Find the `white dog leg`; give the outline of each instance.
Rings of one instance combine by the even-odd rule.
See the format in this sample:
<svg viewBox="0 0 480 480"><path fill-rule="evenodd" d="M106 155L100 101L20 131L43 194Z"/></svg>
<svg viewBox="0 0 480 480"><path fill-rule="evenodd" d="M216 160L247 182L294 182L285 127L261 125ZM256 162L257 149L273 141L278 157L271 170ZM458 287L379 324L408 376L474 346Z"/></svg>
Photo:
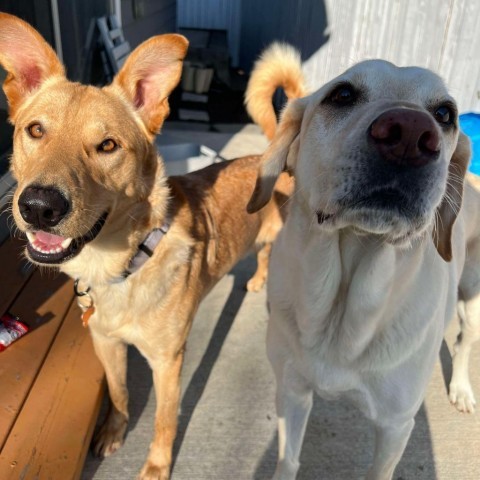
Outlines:
<svg viewBox="0 0 480 480"><path fill-rule="evenodd" d="M274 480L295 480L299 465L299 458L308 419L311 409L313 401L313 395L312 390L305 388L301 390L296 388L294 390L281 383L277 383L277 395L276 404L278 419L279 450L277 468L274 476Z"/></svg>
<svg viewBox="0 0 480 480"><path fill-rule="evenodd" d="M480 338L480 294L465 303L464 312L460 303L458 311L461 322L461 331L454 346L453 367L453 373L449 388L449 398L459 411L473 413L475 408L475 400L472 388L470 383L468 370L470 353L472 345Z"/></svg>
<svg viewBox="0 0 480 480"><path fill-rule="evenodd" d="M271 319L268 324L267 337L267 353L276 377L276 408L278 419L278 446L279 446L277 467L274 475L273 480L295 480L299 466L299 458L306 426L313 402L313 391L304 378L296 372L292 366L286 359L290 357L287 344L284 337L275 326L275 322Z"/></svg>
<svg viewBox="0 0 480 480"><path fill-rule="evenodd" d="M376 436L374 461L372 466L366 476L366 480L391 480L395 469L404 451L414 425L414 420L412 419L405 423L391 426L376 426Z"/></svg>

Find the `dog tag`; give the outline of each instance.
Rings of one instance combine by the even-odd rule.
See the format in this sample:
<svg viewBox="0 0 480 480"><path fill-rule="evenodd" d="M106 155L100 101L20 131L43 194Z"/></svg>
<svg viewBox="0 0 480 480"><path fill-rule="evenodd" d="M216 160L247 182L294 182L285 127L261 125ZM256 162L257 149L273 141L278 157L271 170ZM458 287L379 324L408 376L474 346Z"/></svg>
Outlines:
<svg viewBox="0 0 480 480"><path fill-rule="evenodd" d="M90 306L83 312L81 316L82 322L83 327L88 327L88 323L91 316L95 311L95 308L92 306Z"/></svg>

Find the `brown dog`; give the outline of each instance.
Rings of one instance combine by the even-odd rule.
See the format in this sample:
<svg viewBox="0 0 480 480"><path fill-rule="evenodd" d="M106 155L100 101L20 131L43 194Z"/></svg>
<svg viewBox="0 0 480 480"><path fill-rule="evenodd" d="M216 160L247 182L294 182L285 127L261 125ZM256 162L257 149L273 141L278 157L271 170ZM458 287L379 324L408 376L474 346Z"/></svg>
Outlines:
<svg viewBox="0 0 480 480"><path fill-rule="evenodd" d="M167 97L179 81L187 44L185 37L171 34L151 38L133 52L111 85L101 89L68 81L55 53L36 31L24 22L8 14L0 14L0 61L9 74L3 86L10 104L10 119L15 126L12 171L19 184L13 200L13 212L18 228L28 236L27 255L36 264L56 266L78 281L77 291L89 291L81 299L85 309L84 320L88 320L97 354L105 368L111 401L111 409L94 442L95 453L108 456L121 446L128 422L126 378L126 344L134 344L148 361L152 369L157 401L154 438L148 458L139 476L143 479L168 479L170 470L172 445L176 434L179 397L179 378L187 336L199 302L220 278L253 247L266 245L252 289L258 289L265 281L268 244L273 241L282 224L277 198L258 214L248 215L245 209L255 182L259 158L249 157L214 165L203 170L181 177L166 178L163 164L159 160L153 141L169 111ZM287 178L281 180L285 192L291 187Z"/></svg>

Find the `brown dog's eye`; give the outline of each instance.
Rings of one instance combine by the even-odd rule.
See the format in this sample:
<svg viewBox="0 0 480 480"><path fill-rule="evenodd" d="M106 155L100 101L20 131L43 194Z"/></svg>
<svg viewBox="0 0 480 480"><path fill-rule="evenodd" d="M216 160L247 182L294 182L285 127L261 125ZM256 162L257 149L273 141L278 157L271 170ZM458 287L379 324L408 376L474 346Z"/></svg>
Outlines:
<svg viewBox="0 0 480 480"><path fill-rule="evenodd" d="M42 127L39 123L35 123L26 128L30 136L37 139L42 138L44 134L44 131Z"/></svg>
<svg viewBox="0 0 480 480"><path fill-rule="evenodd" d="M111 153L116 150L118 146L116 142L114 140L110 139L106 139L99 145L97 150L100 152L107 153Z"/></svg>
<svg viewBox="0 0 480 480"><path fill-rule="evenodd" d="M350 84L344 84L339 86L329 95L328 100L333 103L339 106L346 106L351 104L355 101L357 96L355 90Z"/></svg>
<svg viewBox="0 0 480 480"><path fill-rule="evenodd" d="M453 123L454 115L451 109L447 106L440 106L434 113L435 118L437 122L443 124L448 125Z"/></svg>

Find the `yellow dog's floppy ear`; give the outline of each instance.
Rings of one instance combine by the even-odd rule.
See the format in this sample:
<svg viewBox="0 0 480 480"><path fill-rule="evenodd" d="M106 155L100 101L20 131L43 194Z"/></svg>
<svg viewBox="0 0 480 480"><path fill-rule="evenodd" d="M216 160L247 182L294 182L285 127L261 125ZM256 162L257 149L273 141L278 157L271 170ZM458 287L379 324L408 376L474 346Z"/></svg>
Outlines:
<svg viewBox="0 0 480 480"><path fill-rule="evenodd" d="M470 141L466 135L460 133L455 151L452 156L449 166L446 191L440 205L437 210L436 227L433 232L433 241L438 252L445 261L449 262L452 258L452 248L451 241L453 226L461 207L464 187L464 180L469 164L471 153Z"/></svg>
<svg viewBox="0 0 480 480"><path fill-rule="evenodd" d="M139 45L129 56L124 65L114 79L112 86L120 86L139 113L147 129L153 134L158 133L165 119L169 113L168 97L179 82L181 76L183 60L188 48L188 42L186 38L177 34L166 34L153 37Z"/></svg>
<svg viewBox="0 0 480 480"><path fill-rule="evenodd" d="M8 100L10 120L14 123L18 109L27 97L42 85L46 79L52 76L65 76L64 68L52 48L34 28L24 21L10 14L0 13L0 63L8 73L3 85L3 89Z"/></svg>
<svg viewBox="0 0 480 480"><path fill-rule="evenodd" d="M299 135L303 117L307 103L306 98L301 98L289 102L283 114L272 142L267 149L262 158L254 191L250 200L247 206L248 213L253 213L259 210L266 205L271 198L276 181L281 172L291 169L295 166L300 145L300 140Z"/></svg>

